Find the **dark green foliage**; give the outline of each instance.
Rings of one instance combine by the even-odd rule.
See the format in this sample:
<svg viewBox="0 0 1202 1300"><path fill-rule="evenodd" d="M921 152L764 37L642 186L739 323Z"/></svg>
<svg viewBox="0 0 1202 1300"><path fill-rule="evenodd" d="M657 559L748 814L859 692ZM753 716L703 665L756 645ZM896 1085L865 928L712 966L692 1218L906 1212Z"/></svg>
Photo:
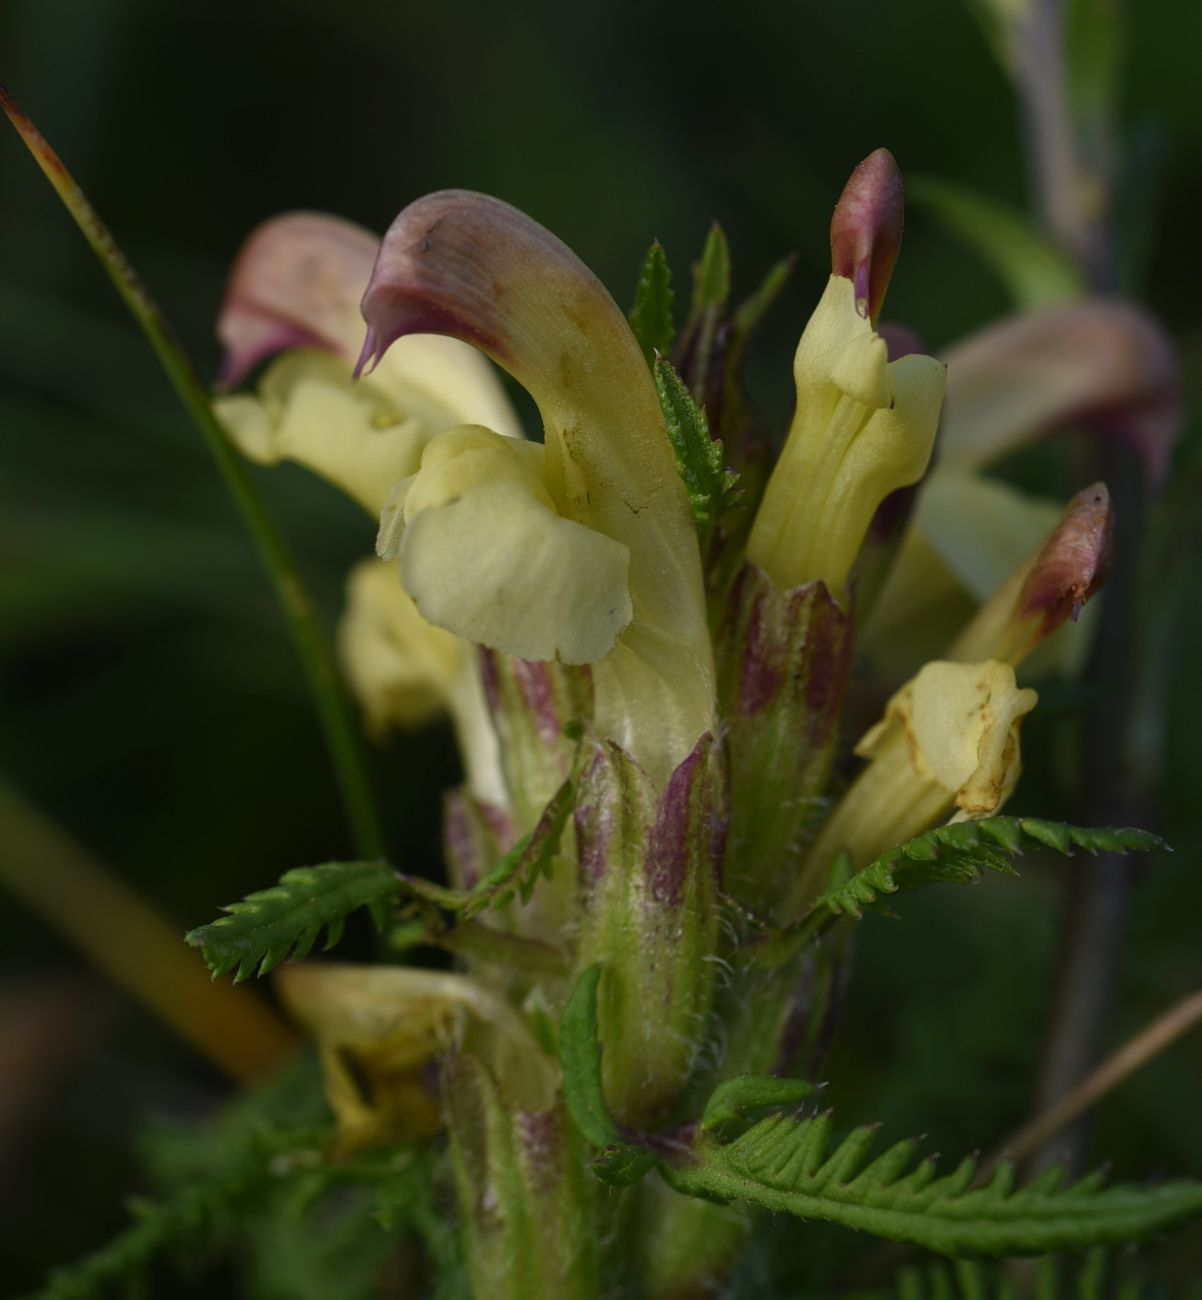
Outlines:
<svg viewBox="0 0 1202 1300"><path fill-rule="evenodd" d="M1202 1212L1202 1184L1178 1182L1147 1189L1121 1185L1104 1190L1097 1174L1063 1189L1058 1168L1016 1191L1014 1167L1002 1163L983 1186L975 1187L977 1161L967 1158L950 1174L939 1177L931 1157L914 1164L917 1142L904 1140L866 1164L876 1128L860 1127L830 1150L831 1121L828 1115L800 1119L780 1113L763 1120L727 1145L700 1137L686 1161L661 1168L669 1183L682 1193L720 1200L746 1201L772 1211L824 1220L950 1255L1033 1254L1064 1248L1127 1242L1170 1228Z"/></svg>
<svg viewBox="0 0 1202 1300"><path fill-rule="evenodd" d="M633 332L650 367L657 353L667 354L675 340L675 327L672 314L673 293L669 266L663 248L657 241L651 245L639 274L634 303L628 318Z"/></svg>
<svg viewBox="0 0 1202 1300"><path fill-rule="evenodd" d="M402 881L385 862L352 862L297 868L285 873L278 884L222 909L229 914L186 934L186 942L200 950L215 979L233 970L236 982L255 974L264 975L285 959L299 960L310 952L323 929L327 930L326 949L333 947L341 938L347 916L362 907L368 908L378 928L384 928L389 907L400 896Z"/></svg>
<svg viewBox="0 0 1202 1300"><path fill-rule="evenodd" d="M959 822L936 828L886 852L842 885L828 891L817 904L835 914L846 913L858 919L864 908L876 906L881 895L918 888L931 883L963 883L978 880L984 868L1013 875L1009 858L1033 847L1049 848L1067 856L1077 847L1092 853L1147 852L1167 847L1161 837L1135 828L1084 828L1037 819L999 816L980 820Z"/></svg>
<svg viewBox="0 0 1202 1300"><path fill-rule="evenodd" d="M676 456L678 470L686 487L694 515L699 525L706 527L713 525L737 498L737 474L725 468L723 443L711 437L707 417L669 361L658 355L654 363L654 376L671 443Z"/></svg>
<svg viewBox="0 0 1202 1300"><path fill-rule="evenodd" d="M1002 816L947 824L890 849L859 871L852 874L846 855L840 855L832 866L829 887L797 924L765 937L747 947L743 955L752 964L774 968L791 960L843 915L860 920L866 908L880 910L881 896L941 883L974 883L986 869L1003 874L1015 874L1010 859L1031 848L1051 849L1069 856L1076 847L1092 853L1150 852L1168 847L1158 835L1136 828L1084 828L1041 819Z"/></svg>
<svg viewBox="0 0 1202 1300"><path fill-rule="evenodd" d="M1021 1289L1003 1262L964 1260L907 1265L899 1269L891 1286L845 1294L844 1300L1015 1300L1032 1293L1040 1300L1101 1300L1108 1296L1120 1300L1135 1300L1146 1294L1138 1273L1128 1260L1097 1247L1085 1253L1083 1257L1046 1255L1035 1262L1035 1276Z"/></svg>

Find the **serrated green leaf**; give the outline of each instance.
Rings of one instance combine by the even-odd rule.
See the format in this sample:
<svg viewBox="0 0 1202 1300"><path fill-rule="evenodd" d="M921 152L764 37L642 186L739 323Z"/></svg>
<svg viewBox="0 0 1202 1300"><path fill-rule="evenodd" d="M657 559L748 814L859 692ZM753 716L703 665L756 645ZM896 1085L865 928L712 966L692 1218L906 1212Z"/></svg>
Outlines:
<svg viewBox="0 0 1202 1300"><path fill-rule="evenodd" d="M746 1118L746 1112L772 1107L798 1105L815 1091L815 1086L803 1080L767 1075L740 1075L720 1083L707 1102L700 1124L701 1129L708 1132L728 1122Z"/></svg>
<svg viewBox="0 0 1202 1300"><path fill-rule="evenodd" d="M686 385L666 358L657 355L653 368L656 385L678 469L687 491L695 519L703 527L712 526L737 498L737 474L725 468L723 443L711 437L706 414L693 398Z"/></svg>
<svg viewBox="0 0 1202 1300"><path fill-rule="evenodd" d="M657 241L651 245L641 269L636 289L634 305L629 314L629 323L649 365L653 366L656 352L667 354L675 340L675 327L672 314L673 293L669 268L663 248Z"/></svg>
<svg viewBox="0 0 1202 1300"><path fill-rule="evenodd" d="M731 286L731 262L728 241L720 225L716 221L710 227L700 260L694 268L692 311L695 315L710 310L721 312L729 298Z"/></svg>
<svg viewBox="0 0 1202 1300"><path fill-rule="evenodd" d="M261 976L287 958L300 959L310 952L323 928L327 931L326 949L338 942L348 914L367 906L378 928L383 928L388 908L401 896L402 880L385 862L352 862L297 868L285 873L278 884L222 909L228 914L185 935L186 943L199 948L215 979L233 970L237 982L257 972Z"/></svg>
<svg viewBox="0 0 1202 1300"><path fill-rule="evenodd" d="M1022 213L959 184L930 176L906 177L906 198L927 210L945 229L961 238L986 262L1007 288L1017 308L1031 309L1079 297L1085 288L1080 274L1069 258L1037 231Z"/></svg>
<svg viewBox="0 0 1202 1300"><path fill-rule="evenodd" d="M715 1199L745 1201L772 1211L831 1222L948 1255L1037 1254L1052 1250L1123 1243L1161 1232L1202 1214L1202 1183L1179 1182L1146 1189L1123 1185L1102 1189L1094 1178L1063 1189L1051 1177L1015 1190L1013 1167L1001 1164L985 1186L975 1187L976 1161L966 1159L953 1173L939 1177L933 1160L924 1160L911 1169L916 1143L902 1142L865 1164L874 1130L860 1128L831 1150L829 1116L800 1119L774 1114L725 1145L703 1133L680 1163L660 1163L665 1178L678 1192Z"/></svg>
<svg viewBox="0 0 1202 1300"><path fill-rule="evenodd" d="M528 903L539 880L550 875L562 835L573 806L573 784L570 779L562 785L548 804L533 831L522 839L502 859L500 863L470 890L456 890L419 877L398 876L398 886L401 891L468 921L484 913L506 905L516 898Z"/></svg>
<svg viewBox="0 0 1202 1300"><path fill-rule="evenodd" d="M791 961L842 915L860 919L866 909L879 908L882 897L940 883L975 883L986 869L1001 874L1015 874L1010 859L1028 848L1048 848L1067 855L1079 847L1092 854L1146 852L1167 849L1165 841L1154 833L1135 828L1085 828L1041 819L1002 816L951 823L931 830L885 852L872 863L848 877L846 854L836 859L827 889L797 924L758 940L743 951L742 957L753 965L773 968Z"/></svg>

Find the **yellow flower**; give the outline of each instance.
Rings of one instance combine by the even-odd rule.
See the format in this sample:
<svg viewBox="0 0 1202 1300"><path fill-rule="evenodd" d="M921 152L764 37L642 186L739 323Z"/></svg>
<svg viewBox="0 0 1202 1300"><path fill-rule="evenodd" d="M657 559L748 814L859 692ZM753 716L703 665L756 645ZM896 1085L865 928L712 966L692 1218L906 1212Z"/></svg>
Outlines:
<svg viewBox="0 0 1202 1300"><path fill-rule="evenodd" d="M877 507L892 490L918 482L926 468L937 426L944 385L944 368L932 358L914 354L888 364L886 345L874 327L901 237L901 180L892 156L880 149L857 167L842 195L832 223L833 274L798 346L794 366L798 405L787 440L767 486L748 541L747 556L785 590L819 579L839 602L846 603L845 582Z"/></svg>
<svg viewBox="0 0 1202 1300"><path fill-rule="evenodd" d="M505 653L593 664L596 726L638 759L659 788L714 722L714 677L695 527L669 442L654 383L626 320L603 286L567 247L522 213L488 196L449 190L421 199L402 212L386 235L362 308L369 328L362 363L376 363L411 334L434 330L474 343L510 372L534 397L544 421L544 448L516 448L486 428L455 428L429 443L417 473L400 487L382 528L383 551L400 555L402 579L426 616L453 632Z"/></svg>
<svg viewBox="0 0 1202 1300"><path fill-rule="evenodd" d="M257 393L220 397L215 406L232 440L249 458L267 465L292 460L327 478L358 502L377 521L395 483L418 470L425 446L440 432L465 420L484 419L512 440L522 432L494 369L476 349L439 335L414 335L395 348L369 381L355 382L352 371L364 335L359 303L380 245L377 237L337 218L304 213L279 216L249 238L233 269L217 332L228 349L222 374L234 383L261 361L284 348L259 381ZM466 643L424 620L391 567L368 559L351 572L338 644L345 673L373 732L419 724L445 708L452 714L473 793L500 804L506 799L472 650Z"/></svg>

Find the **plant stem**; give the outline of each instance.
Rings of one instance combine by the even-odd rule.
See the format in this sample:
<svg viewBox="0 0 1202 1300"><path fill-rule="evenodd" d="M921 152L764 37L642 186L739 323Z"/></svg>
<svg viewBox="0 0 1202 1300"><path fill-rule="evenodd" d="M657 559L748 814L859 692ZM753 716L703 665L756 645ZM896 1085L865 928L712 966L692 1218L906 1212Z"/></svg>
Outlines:
<svg viewBox="0 0 1202 1300"><path fill-rule="evenodd" d="M166 318L59 157L5 87L0 84L0 105L95 252L155 353L176 393L200 432L249 531L274 586L305 673L339 785L358 855L367 859L382 856L383 838L356 724L344 692L329 645L320 628L315 607L287 545L269 517L243 461L228 440L213 408L206 388Z"/></svg>
<svg viewBox="0 0 1202 1300"><path fill-rule="evenodd" d="M88 957L103 972L237 1083L247 1085L264 1080L295 1047L294 1035L258 993L213 981L183 945L181 931L92 859L87 853L0 779L0 882Z"/></svg>
<svg viewBox="0 0 1202 1300"><path fill-rule="evenodd" d="M1202 990L1198 990L1176 1003L1128 1041L1056 1103L1021 1127L982 1163L977 1181L986 1181L1000 1159L1020 1161L1041 1149L1107 1094L1202 1021Z"/></svg>

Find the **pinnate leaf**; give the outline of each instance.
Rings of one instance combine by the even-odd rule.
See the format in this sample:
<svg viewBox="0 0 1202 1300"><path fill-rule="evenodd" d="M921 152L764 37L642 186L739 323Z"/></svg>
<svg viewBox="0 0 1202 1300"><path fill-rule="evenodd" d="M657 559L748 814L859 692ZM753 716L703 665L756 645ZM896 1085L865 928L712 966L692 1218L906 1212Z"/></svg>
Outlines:
<svg viewBox="0 0 1202 1300"><path fill-rule="evenodd" d="M199 949L215 979L232 971L236 982L256 973L264 975L285 959L297 960L309 954L324 928L328 950L340 940L347 916L362 907L368 908L378 929L385 927L389 907L398 900L402 889L402 879L383 861L326 864L293 869L283 875L278 884L222 909L228 914L187 934L186 942Z"/></svg>
<svg viewBox="0 0 1202 1300"><path fill-rule="evenodd" d="M1062 1186L1062 1172L1056 1168L1025 1187L1017 1188L1014 1166L1002 1163L983 1186L974 1186L978 1168L973 1158L965 1159L953 1172L940 1176L934 1158L915 1161L918 1143L903 1140L869 1162L876 1127L861 1127L831 1149L831 1118L825 1115L802 1118L776 1113L725 1145L701 1133L686 1158L660 1167L666 1179L679 1192L713 1199L748 1202L766 1209L830 1222L949 1255L1037 1254L1052 1250L1127 1242L1166 1230L1202 1213L1202 1184L1182 1181L1149 1188L1119 1185L1105 1189L1095 1174L1071 1186Z"/></svg>

